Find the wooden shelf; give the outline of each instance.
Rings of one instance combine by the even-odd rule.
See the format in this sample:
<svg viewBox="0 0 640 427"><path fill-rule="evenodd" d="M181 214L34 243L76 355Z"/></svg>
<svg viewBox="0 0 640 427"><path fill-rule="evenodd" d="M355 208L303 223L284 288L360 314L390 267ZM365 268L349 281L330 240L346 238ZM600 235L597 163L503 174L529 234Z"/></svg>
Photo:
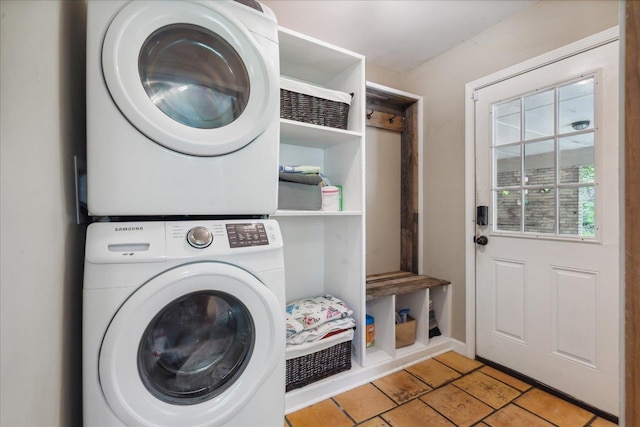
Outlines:
<svg viewBox="0 0 640 427"><path fill-rule="evenodd" d="M371 275L366 277L366 300L371 300L380 297L407 293L422 289L450 284L450 281L423 275L419 275L408 272L398 271Z"/></svg>

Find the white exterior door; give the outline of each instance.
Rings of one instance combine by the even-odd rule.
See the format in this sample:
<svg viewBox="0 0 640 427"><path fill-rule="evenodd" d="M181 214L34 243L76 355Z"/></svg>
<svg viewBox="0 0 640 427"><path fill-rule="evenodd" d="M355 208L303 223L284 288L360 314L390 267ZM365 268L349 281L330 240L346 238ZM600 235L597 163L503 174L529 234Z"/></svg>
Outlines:
<svg viewBox="0 0 640 427"><path fill-rule="evenodd" d="M476 355L519 372L616 416L619 410L619 299L618 98L618 42L611 42L476 91L475 119L476 161L476 204L489 207L486 225L476 225Z"/></svg>

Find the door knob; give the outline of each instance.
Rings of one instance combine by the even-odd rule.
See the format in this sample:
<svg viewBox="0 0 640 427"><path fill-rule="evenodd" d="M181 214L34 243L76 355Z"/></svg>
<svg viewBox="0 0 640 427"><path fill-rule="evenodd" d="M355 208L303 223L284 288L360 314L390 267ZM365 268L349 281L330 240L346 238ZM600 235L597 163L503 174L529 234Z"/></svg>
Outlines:
<svg viewBox="0 0 640 427"><path fill-rule="evenodd" d="M474 236L473 241L477 244L482 246L487 245L488 241L488 238L485 236L481 235L479 236Z"/></svg>

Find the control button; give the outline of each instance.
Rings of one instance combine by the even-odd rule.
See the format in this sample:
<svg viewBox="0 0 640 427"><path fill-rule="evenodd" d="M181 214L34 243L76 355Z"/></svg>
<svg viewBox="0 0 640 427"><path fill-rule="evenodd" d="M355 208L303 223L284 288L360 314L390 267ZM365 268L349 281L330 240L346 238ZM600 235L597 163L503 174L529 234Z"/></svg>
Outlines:
<svg viewBox="0 0 640 427"><path fill-rule="evenodd" d="M187 240L189 244L195 248L201 249L208 247L212 243L213 239L212 234L209 229L203 226L198 226L193 228L188 232L187 236Z"/></svg>

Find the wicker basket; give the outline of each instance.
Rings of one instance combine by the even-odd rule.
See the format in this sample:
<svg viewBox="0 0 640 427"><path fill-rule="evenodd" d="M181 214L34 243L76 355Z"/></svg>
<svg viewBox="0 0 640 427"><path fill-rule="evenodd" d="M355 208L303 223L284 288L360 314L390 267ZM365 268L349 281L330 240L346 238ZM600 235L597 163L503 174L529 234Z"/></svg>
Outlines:
<svg viewBox="0 0 640 427"><path fill-rule="evenodd" d="M288 391L305 386L316 381L347 370L351 369L351 340L349 340L335 345L320 351L303 356L287 360L286 363L286 391Z"/></svg>
<svg viewBox="0 0 640 427"><path fill-rule="evenodd" d="M346 130L348 122L348 116L352 94L330 90L287 79L281 78L280 101L281 117L286 119Z"/></svg>

